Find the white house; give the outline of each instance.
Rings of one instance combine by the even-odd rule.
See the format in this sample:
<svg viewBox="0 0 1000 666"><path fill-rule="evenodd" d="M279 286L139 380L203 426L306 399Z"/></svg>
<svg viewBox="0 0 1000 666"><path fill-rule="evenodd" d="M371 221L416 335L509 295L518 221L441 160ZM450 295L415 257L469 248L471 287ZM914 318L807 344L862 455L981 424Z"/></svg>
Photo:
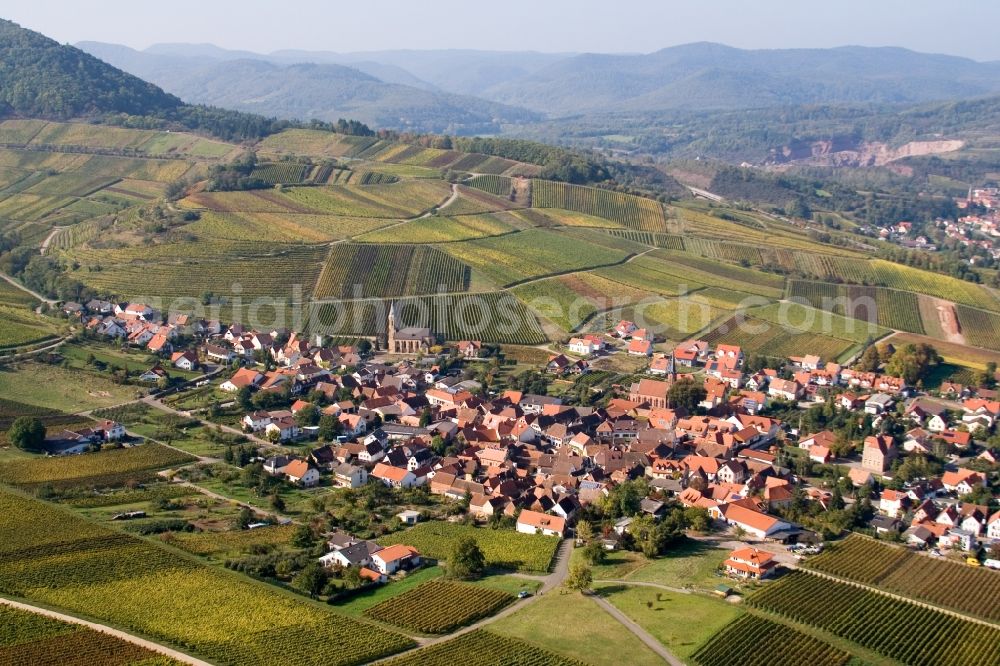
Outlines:
<svg viewBox="0 0 1000 666"><path fill-rule="evenodd" d="M371 556L371 564L379 573L390 575L401 569L414 567L420 565L420 553L414 548L401 544L397 544L379 550Z"/></svg>
<svg viewBox="0 0 1000 666"><path fill-rule="evenodd" d="M529 534L542 534L550 536L564 536L566 529L566 522L564 518L525 509L519 514L516 526L518 532Z"/></svg>
<svg viewBox="0 0 1000 666"><path fill-rule="evenodd" d="M265 432L267 436L273 437L272 433L277 433L278 441L287 441L298 437L301 431L298 425L293 417L284 417L272 421L265 426Z"/></svg>
<svg viewBox="0 0 1000 666"><path fill-rule="evenodd" d="M320 477L319 471L312 467L304 460L297 460L291 462L285 467L283 471L287 479L292 483L306 487L316 486L319 481Z"/></svg>
<svg viewBox="0 0 1000 666"><path fill-rule="evenodd" d="M340 487L353 488L357 488L366 484L368 479L368 471L363 467L343 463L333 469L333 479L335 484Z"/></svg>

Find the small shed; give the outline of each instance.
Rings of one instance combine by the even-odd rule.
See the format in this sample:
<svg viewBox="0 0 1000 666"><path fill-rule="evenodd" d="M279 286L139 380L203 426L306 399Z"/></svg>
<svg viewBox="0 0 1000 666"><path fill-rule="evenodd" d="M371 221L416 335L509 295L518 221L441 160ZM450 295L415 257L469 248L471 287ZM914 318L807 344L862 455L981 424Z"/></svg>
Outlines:
<svg viewBox="0 0 1000 666"><path fill-rule="evenodd" d="M415 510L405 510L395 515L404 525L416 525L420 518L420 512Z"/></svg>

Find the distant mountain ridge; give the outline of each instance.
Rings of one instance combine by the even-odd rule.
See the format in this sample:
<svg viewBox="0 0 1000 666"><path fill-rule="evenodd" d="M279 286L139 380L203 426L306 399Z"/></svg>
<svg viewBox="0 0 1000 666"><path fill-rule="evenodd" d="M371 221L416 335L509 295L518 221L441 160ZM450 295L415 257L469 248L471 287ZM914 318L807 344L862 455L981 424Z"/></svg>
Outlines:
<svg viewBox="0 0 1000 666"><path fill-rule="evenodd" d="M390 64L362 62L354 66L310 62L290 63L243 52L227 52L208 45L197 45L192 51L195 55L177 55L179 47L164 44L144 52L117 45L83 42L82 48L120 68L158 84L188 102L206 104L284 118L315 118L332 121L342 117L354 118L373 126L395 129L454 134L498 133L504 124L530 123L541 118L538 113L490 101L441 91ZM409 80L418 85L390 82Z"/></svg>
<svg viewBox="0 0 1000 666"><path fill-rule="evenodd" d="M307 63L347 67L366 73L384 83L407 86L403 89L385 90L383 99L371 88L352 96L342 88L329 97L309 87L320 83L297 75L301 104L323 102L369 122L389 127L429 125L441 131L439 119L463 109L459 122L472 125L484 115L495 115L493 126L523 123L528 109L552 117L611 112L641 113L690 109L717 110L822 104L906 104L969 98L1000 93L1000 62L979 62L960 57L920 53L900 48L847 46L829 49L748 50L706 42L669 47L649 54L559 54L462 50L396 50L356 53L286 50L265 54L227 50L212 45L160 44L127 54L106 44L81 43L82 48L187 99L193 86L204 91L214 85L211 76L225 77L225 67L195 76L192 71L199 60L203 66L248 59L284 66ZM220 95L196 100L265 113L285 114L288 110ZM424 111L432 121L412 123ZM332 69L320 82L328 86L334 74ZM487 101L505 106L492 108Z"/></svg>
<svg viewBox="0 0 1000 666"><path fill-rule="evenodd" d="M899 48L844 47L829 49L744 50L711 43L697 43L663 49L646 55L618 55L586 54L562 60L519 80L503 83L483 92L484 97L557 115L593 111L653 111L671 109L711 108L715 109L833 103L912 103L944 99L970 98L1000 91L1000 62L982 63L960 57L919 53Z"/></svg>

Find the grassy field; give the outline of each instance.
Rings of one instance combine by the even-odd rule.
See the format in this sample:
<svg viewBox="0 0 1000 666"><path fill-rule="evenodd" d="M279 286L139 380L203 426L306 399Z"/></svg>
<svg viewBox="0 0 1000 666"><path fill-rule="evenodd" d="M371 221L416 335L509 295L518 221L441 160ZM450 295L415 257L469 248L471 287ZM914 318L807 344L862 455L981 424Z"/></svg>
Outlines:
<svg viewBox="0 0 1000 666"><path fill-rule="evenodd" d="M630 306L645 300L652 302L661 300L655 293L615 282L599 274L591 272L579 272L546 279L515 287L512 291L521 300L565 332L574 331L597 311Z"/></svg>
<svg viewBox="0 0 1000 666"><path fill-rule="evenodd" d="M977 369L984 369L987 363L992 362L1000 363L1000 353L971 347L954 343L950 343L924 336L908 333L897 333L888 339L897 347L911 343L916 344L925 343L934 347L947 363Z"/></svg>
<svg viewBox="0 0 1000 666"><path fill-rule="evenodd" d="M780 325L797 332L822 334L827 336L859 343L863 343L869 339L877 339L889 334L889 330L867 322L848 318L800 304L790 303L774 304L749 310L748 314Z"/></svg>
<svg viewBox="0 0 1000 666"><path fill-rule="evenodd" d="M22 403L55 409L64 412L76 412L105 407L136 399L138 387L114 384L105 376L34 362L22 362L11 366L0 368L0 395L17 397Z"/></svg>
<svg viewBox="0 0 1000 666"><path fill-rule="evenodd" d="M559 539L540 535L528 535L509 530L496 530L436 521L423 523L412 528L380 538L378 542L387 545L401 543L415 547L424 555L437 559L446 559L454 542L462 537L472 537L477 541L489 566L531 572L544 572L548 570L559 544Z"/></svg>
<svg viewBox="0 0 1000 666"><path fill-rule="evenodd" d="M606 599L630 618L649 632L672 652L682 659L687 659L717 631L723 628L740 616L742 612L740 608L721 599L695 594L682 594L646 587L609 584L600 584L595 587L598 594Z"/></svg>
<svg viewBox="0 0 1000 666"><path fill-rule="evenodd" d="M527 642L533 645L594 666L621 663L624 657L629 665L663 664L661 659L597 605L595 601L575 593L553 592L543 596L522 609L490 625L490 631ZM558 631L553 628L553 618L558 618Z"/></svg>

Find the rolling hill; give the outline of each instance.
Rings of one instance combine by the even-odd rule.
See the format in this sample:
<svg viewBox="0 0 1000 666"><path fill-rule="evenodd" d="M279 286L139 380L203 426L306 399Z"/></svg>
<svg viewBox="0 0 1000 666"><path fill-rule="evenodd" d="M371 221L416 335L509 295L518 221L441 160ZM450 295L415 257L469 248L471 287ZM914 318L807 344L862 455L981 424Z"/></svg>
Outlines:
<svg viewBox="0 0 1000 666"><path fill-rule="evenodd" d="M177 109L182 105L181 100L149 83L112 67L91 55L74 47L62 45L38 33L24 29L12 22L0 19L0 115L19 115L60 119L99 113L122 113L142 115Z"/></svg>
<svg viewBox="0 0 1000 666"><path fill-rule="evenodd" d="M672 47L644 55L586 54L562 60L526 77L498 85L483 92L484 97L557 115L587 111L650 111L671 109L764 107L779 105L864 102L873 103L900 103L971 97L1000 91L1000 63L981 63L963 58L918 53L898 48L864 48L745 50L709 43L698 43Z"/></svg>
<svg viewBox="0 0 1000 666"><path fill-rule="evenodd" d="M206 104L285 118L315 118L332 121L347 116L384 128L463 134L498 132L503 124L518 124L539 120L539 114L503 104L441 91L391 63L359 62L349 67L302 56L303 61L293 62L294 56L266 57L240 52L227 52L205 44L194 48L189 55L179 55L178 49L162 46L149 52L138 51L122 46L88 42L79 44L82 48L120 68L154 82L188 102Z"/></svg>

